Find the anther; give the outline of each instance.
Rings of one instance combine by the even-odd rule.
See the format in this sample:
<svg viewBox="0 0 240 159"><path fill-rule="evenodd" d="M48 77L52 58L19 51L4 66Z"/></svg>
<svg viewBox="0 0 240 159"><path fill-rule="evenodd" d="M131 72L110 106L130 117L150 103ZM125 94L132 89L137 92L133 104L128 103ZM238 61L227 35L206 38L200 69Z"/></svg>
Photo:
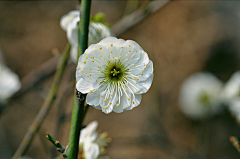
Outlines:
<svg viewBox="0 0 240 159"><path fill-rule="evenodd" d="M88 56L86 56L85 59L88 59Z"/></svg>
<svg viewBox="0 0 240 159"><path fill-rule="evenodd" d="M86 61L84 61L84 64L86 64Z"/></svg>
<svg viewBox="0 0 240 159"><path fill-rule="evenodd" d="M118 107L119 107L119 104L115 105Z"/></svg>
<svg viewBox="0 0 240 159"><path fill-rule="evenodd" d="M105 106L105 110L106 109L109 107Z"/></svg>
<svg viewBox="0 0 240 159"><path fill-rule="evenodd" d="M94 91L90 90L90 94L91 93Z"/></svg>

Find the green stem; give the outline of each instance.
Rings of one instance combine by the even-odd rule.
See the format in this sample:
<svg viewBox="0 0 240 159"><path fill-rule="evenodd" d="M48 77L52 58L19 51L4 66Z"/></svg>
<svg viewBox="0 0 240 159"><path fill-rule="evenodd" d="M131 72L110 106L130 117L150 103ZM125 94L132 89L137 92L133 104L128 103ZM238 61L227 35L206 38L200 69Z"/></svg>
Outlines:
<svg viewBox="0 0 240 159"><path fill-rule="evenodd" d="M70 159L77 159L78 156L79 144L80 131L82 126L82 122L84 117L84 103L86 98L86 94L81 94L80 92L76 92L79 93L78 96L74 95L74 102L73 106L71 124L70 128L69 141L67 153L67 158ZM84 53L88 46L88 34L89 22L90 14L91 0L82 0L81 3L81 15L78 34L79 34L78 39L79 43L78 50L78 60L80 55Z"/></svg>
<svg viewBox="0 0 240 159"><path fill-rule="evenodd" d="M56 71L52 85L47 97L44 102L40 110L35 119L29 128L18 148L15 153L12 159L16 159L23 155L27 150L27 149L41 125L51 106L53 102L56 97L56 95L61 79L62 76L69 56L70 48L71 48L70 44L66 44L68 45L66 46L63 54L58 65L57 71Z"/></svg>
<svg viewBox="0 0 240 159"><path fill-rule="evenodd" d="M65 150L65 147L61 145L59 141L54 139L51 135L47 133L46 136L47 139L52 142L57 149L57 151L61 152L63 154Z"/></svg>

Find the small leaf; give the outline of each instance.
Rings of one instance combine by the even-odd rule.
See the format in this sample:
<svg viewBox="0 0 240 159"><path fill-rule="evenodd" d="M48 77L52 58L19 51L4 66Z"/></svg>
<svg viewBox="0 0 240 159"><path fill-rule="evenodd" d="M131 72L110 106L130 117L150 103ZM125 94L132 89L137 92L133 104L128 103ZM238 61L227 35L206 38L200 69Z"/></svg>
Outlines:
<svg viewBox="0 0 240 159"><path fill-rule="evenodd" d="M103 22L105 19L106 15L104 13L100 12L96 14L95 15L92 20L95 22Z"/></svg>

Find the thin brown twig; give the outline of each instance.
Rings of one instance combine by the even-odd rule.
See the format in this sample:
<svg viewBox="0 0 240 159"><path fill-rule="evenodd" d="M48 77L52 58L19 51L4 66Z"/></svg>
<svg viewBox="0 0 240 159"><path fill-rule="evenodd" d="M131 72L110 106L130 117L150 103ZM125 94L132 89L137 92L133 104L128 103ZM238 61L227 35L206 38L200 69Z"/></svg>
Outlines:
<svg viewBox="0 0 240 159"><path fill-rule="evenodd" d="M132 27L137 24L145 18L150 14L155 12L164 6L170 1L168 0L164 0L166 1L153 1L148 3L145 8L140 8L135 11L131 14L126 16L119 21L112 27L113 33L117 36L121 35L122 34Z"/></svg>
<svg viewBox="0 0 240 159"><path fill-rule="evenodd" d="M15 159L16 159L23 155L26 151L31 142L34 137L36 133L40 127L44 119L52 105L53 102L56 97L56 95L61 79L62 76L69 56L70 48L71 48L70 44L66 44L68 45L66 46L63 54L58 66L57 71L54 78L51 89L40 110L35 119L29 128L22 141L20 144L20 145L12 158Z"/></svg>

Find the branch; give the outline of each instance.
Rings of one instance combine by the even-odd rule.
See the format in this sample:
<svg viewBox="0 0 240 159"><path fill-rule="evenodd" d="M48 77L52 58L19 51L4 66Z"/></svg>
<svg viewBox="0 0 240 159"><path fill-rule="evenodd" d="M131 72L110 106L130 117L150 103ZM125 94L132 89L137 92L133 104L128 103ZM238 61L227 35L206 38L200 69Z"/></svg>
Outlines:
<svg viewBox="0 0 240 159"><path fill-rule="evenodd" d="M229 137L231 144L232 142L232 145L236 148L239 153L240 153L240 147L239 142L237 138L238 137L230 136L230 139Z"/></svg>
<svg viewBox="0 0 240 159"><path fill-rule="evenodd" d="M57 151L61 152L64 156L65 148L65 147L61 145L59 141L54 139L52 136L47 133L46 136L47 139L53 143L56 148L57 146Z"/></svg>
<svg viewBox="0 0 240 159"><path fill-rule="evenodd" d="M149 2L149 3L146 7L142 8L139 9L135 11L131 14L127 16L126 16L119 21L112 27L113 33L117 36L121 35L122 34L132 27L137 24L145 18L152 13L156 12L158 10L164 6L169 2L169 0L166 0L162 1L155 1Z"/></svg>
<svg viewBox="0 0 240 159"><path fill-rule="evenodd" d="M77 91L76 93L77 95L78 96L74 95L74 102L73 106L71 124L70 129L69 142L67 156L68 159L77 159L78 155L79 145L80 132L84 115L84 103L86 98L86 94L81 94L81 93ZM84 53L88 46L88 36L89 22L90 16L91 0L82 0L81 3L81 15L78 34L78 60L80 55Z"/></svg>
<svg viewBox="0 0 240 159"><path fill-rule="evenodd" d="M57 71L55 74L51 89L41 108L38 114L32 124L29 128L23 139L15 153L13 157L13 159L17 159L18 158L25 153L27 149L30 144L36 133L40 127L51 106L53 102L56 97L56 95L61 79L62 76L69 56L70 48L70 44L66 44L68 45L66 46L63 54L58 66Z"/></svg>

